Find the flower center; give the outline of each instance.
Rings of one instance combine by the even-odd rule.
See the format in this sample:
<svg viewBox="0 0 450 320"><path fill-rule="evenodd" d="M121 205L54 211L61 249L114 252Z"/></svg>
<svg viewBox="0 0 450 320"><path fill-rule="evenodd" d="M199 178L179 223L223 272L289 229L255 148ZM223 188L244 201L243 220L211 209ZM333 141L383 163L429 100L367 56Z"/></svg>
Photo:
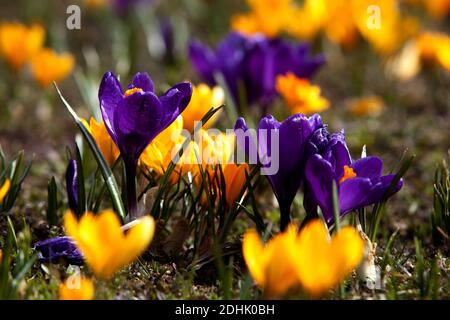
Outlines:
<svg viewBox="0 0 450 320"><path fill-rule="evenodd" d="M349 179L357 177L357 175L352 168L346 165L344 165L344 173L339 182L341 184L345 181Z"/></svg>
<svg viewBox="0 0 450 320"><path fill-rule="evenodd" d="M137 92L142 92L144 91L140 88L135 88L137 87L126 90L124 94L125 96L126 97L127 97Z"/></svg>

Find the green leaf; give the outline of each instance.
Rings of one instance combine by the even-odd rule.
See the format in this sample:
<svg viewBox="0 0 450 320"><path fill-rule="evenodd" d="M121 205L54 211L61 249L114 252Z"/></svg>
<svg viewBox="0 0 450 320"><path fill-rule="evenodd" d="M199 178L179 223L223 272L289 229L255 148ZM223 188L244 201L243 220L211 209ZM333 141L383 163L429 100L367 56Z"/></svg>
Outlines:
<svg viewBox="0 0 450 320"><path fill-rule="evenodd" d="M57 201L57 188L55 179L52 175L52 177L48 185L48 197L47 216L47 220L50 226L51 225L56 225L58 221L58 217L57 212L58 208Z"/></svg>
<svg viewBox="0 0 450 320"><path fill-rule="evenodd" d="M95 140L87 129L83 124L80 119L76 113L70 105L65 99L62 95L55 82L54 85L60 98L71 115L72 116L88 144L100 168L103 177L107 186L110 195L113 202L114 208L121 218L124 220L126 216L124 206L122 202L119 189L115 178L111 170L108 165L95 141Z"/></svg>

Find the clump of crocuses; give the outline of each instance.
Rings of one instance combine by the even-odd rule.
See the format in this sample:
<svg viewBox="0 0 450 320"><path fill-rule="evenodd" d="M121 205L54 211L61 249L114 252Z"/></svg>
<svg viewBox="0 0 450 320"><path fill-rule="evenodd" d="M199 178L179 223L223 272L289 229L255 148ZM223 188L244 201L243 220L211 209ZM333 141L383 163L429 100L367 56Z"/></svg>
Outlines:
<svg viewBox="0 0 450 320"><path fill-rule="evenodd" d="M399 191L404 181L400 180L390 192L390 187L396 175L382 175L382 159L372 156L353 161L347 147L343 131L333 134L328 132L319 115L314 115L309 118L301 114L297 114L290 117L280 123L271 115L262 118L257 129L257 138L255 142L249 134L244 118L240 118L236 121L235 128L237 142L246 153L250 162L255 161L262 167L262 173L266 175L271 185L279 204L281 217L279 229L284 230L290 221L290 209L293 201L299 189L303 186L304 196L304 208L311 217L317 217L317 209L320 208L327 223L331 225L334 221L333 192L333 184L337 185L338 207L339 215L343 216L350 212L380 202L384 197L388 197Z"/></svg>

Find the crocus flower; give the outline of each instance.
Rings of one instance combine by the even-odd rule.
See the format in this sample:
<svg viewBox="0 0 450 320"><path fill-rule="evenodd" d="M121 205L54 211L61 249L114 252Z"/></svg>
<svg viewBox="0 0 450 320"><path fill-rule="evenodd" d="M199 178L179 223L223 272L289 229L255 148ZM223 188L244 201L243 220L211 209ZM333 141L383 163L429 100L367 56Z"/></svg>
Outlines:
<svg viewBox="0 0 450 320"><path fill-rule="evenodd" d="M54 82L60 81L66 78L72 71L75 63L75 59L71 54L67 53L58 54L54 51L50 49L41 49L31 60L31 72L36 81L43 87L46 87Z"/></svg>
<svg viewBox="0 0 450 320"><path fill-rule="evenodd" d="M245 164L238 165L234 163L230 163L222 166L223 176L226 190L226 202L229 208L233 207L236 201L239 200L238 197L245 185L246 179L246 171L249 176L249 165Z"/></svg>
<svg viewBox="0 0 450 320"><path fill-rule="evenodd" d="M78 206L78 186L77 165L76 161L72 159L73 160L70 160L66 170L66 176L65 174L66 182L66 188L68 199L69 208L74 211L77 212Z"/></svg>
<svg viewBox="0 0 450 320"><path fill-rule="evenodd" d="M136 218L136 196L135 177L138 160L144 150L155 137L170 125L187 106L192 94L192 86L188 83L180 83L170 89L161 97L155 96L153 83L148 74L144 73L137 73L125 92L123 92L120 83L114 74L107 72L104 76L99 89L99 97L102 116L107 130L119 149L125 164L127 180L127 206L131 219Z"/></svg>
<svg viewBox="0 0 450 320"><path fill-rule="evenodd" d="M450 72L450 38L447 34L435 32L424 32L417 37L416 41L416 45L420 60L427 64L434 64L436 63L441 66L445 69Z"/></svg>
<svg viewBox="0 0 450 320"><path fill-rule="evenodd" d="M107 130L103 122L104 121L97 122L92 116L88 124L86 120L82 119L81 120L86 128L87 128L95 140L97 145L102 153L103 156L109 165L112 166L120 155L120 152L115 143L112 139Z"/></svg>
<svg viewBox="0 0 450 320"><path fill-rule="evenodd" d="M293 7L293 0L246 0L247 3L251 10L248 14L238 14L232 17L231 24L234 30L250 35L262 33L269 37L273 37L279 35L285 28L285 26L290 17L290 13Z"/></svg>
<svg viewBox="0 0 450 320"><path fill-rule="evenodd" d="M38 51L40 51L44 43L45 31L41 26L36 24L28 27L28 26L18 23L12 22L0 23L0 53L10 65L13 69L17 70L21 69Z"/></svg>
<svg viewBox="0 0 450 320"><path fill-rule="evenodd" d="M376 116L380 114L384 110L385 106L383 99L380 97L375 95L371 95L352 100L349 107L349 111L354 115L359 116Z"/></svg>
<svg viewBox="0 0 450 320"><path fill-rule="evenodd" d="M267 175L279 204L281 216L280 227L283 231L290 221L290 208L294 198L304 178L304 166L306 161L305 152L306 145L315 131L323 126L320 115L314 115L309 118L301 114L297 114L289 117L281 123L276 120L273 116L269 115L265 117L260 121L257 134L258 138L258 144L257 148L259 156L258 160L262 165L262 169L267 169L276 170L275 174L267 171ZM248 146L243 139L243 135L248 129L243 118L239 118L235 125L235 130L237 138L237 142L246 153L255 152L249 149L255 149L253 141Z"/></svg>
<svg viewBox="0 0 450 320"><path fill-rule="evenodd" d="M77 247L74 242L70 237L54 237L37 243L34 248L35 250L39 251L38 256L39 261L46 263L58 263L61 261L65 261L70 264L83 266L84 262L83 255Z"/></svg>
<svg viewBox="0 0 450 320"><path fill-rule="evenodd" d="M207 112L212 108L216 108L221 106L224 102L225 95L223 90L221 87L217 86L210 88L207 84L202 83L193 87L192 98L182 115L184 122L184 126L187 130L192 131L194 130L195 121L200 121ZM221 111L220 109L203 126L204 129L207 129L213 125L217 119Z"/></svg>
<svg viewBox="0 0 450 320"><path fill-rule="evenodd" d="M265 245L261 243L261 238L255 230L250 230L245 233L243 241L243 256L249 271L255 281L265 291L266 297L279 296L295 286L301 286L304 291L313 297L318 297L345 279L359 264L364 254L365 245L357 231L352 227L346 227L341 230L331 239L324 223L317 219L310 222L298 232L296 225L289 225L286 231L276 235Z"/></svg>
<svg viewBox="0 0 450 320"><path fill-rule="evenodd" d="M216 85L215 74L221 74L236 105L240 107L242 101L249 105L260 103L267 107L276 96L275 82L276 76L292 72L300 77L311 77L325 61L323 55L310 56L309 47L305 44L294 44L281 39L274 39L270 40L260 35L248 37L238 33L231 33L221 41L215 52L197 40L190 43L189 52L192 64L204 81L211 85ZM241 99L245 96L246 100Z"/></svg>
<svg viewBox="0 0 450 320"><path fill-rule="evenodd" d="M95 290L93 282L90 279L80 276L75 279L69 278L63 283L60 284L59 289L59 296L60 300L92 300L94 296Z"/></svg>
<svg viewBox="0 0 450 320"><path fill-rule="evenodd" d="M308 144L307 153L312 154L307 161L305 171L306 178L305 193L305 208L309 213L316 214L316 207L320 207L327 223L332 223L334 219L332 195L332 187L334 181L337 185L339 208L340 215L343 216L352 211L381 201L385 195L395 176L393 174L382 176L382 170L383 162L379 157L371 156L353 161L346 146L343 132L331 134L324 128L316 131ZM389 196L397 192L404 185L401 179Z"/></svg>
<svg viewBox="0 0 450 320"><path fill-rule="evenodd" d="M120 222L116 214L110 210L105 210L95 215L90 212L86 212L78 221L74 214L70 211L65 214L64 219L64 226L67 234L71 236L82 253L87 263L97 277L108 279L112 277L115 272L134 261L147 247L153 238L155 226L153 218L149 216L142 217L141 219L135 220L131 228L124 234L121 228Z"/></svg>
<svg viewBox="0 0 450 320"><path fill-rule="evenodd" d="M289 72L287 75L278 76L276 80L276 86L277 90L284 99L290 111L294 114L298 113L307 114L311 114L321 112L329 108L329 103L327 99L323 98L320 94L321 90L319 86L313 85L306 79L299 78Z"/></svg>
<svg viewBox="0 0 450 320"><path fill-rule="evenodd" d="M294 225L290 225L286 231L275 236L264 246L259 235L256 230L249 230L244 234L242 252L248 269L252 277L258 285L265 291L265 295L269 297L281 295L294 286L298 284L298 277L295 262L297 229Z"/></svg>
<svg viewBox="0 0 450 320"><path fill-rule="evenodd" d="M343 228L330 239L326 226L321 220L316 219L308 223L300 232L296 240L295 260L296 270L300 284L307 293L313 297L318 297L344 280L360 263L364 255L365 249L365 244L358 232L355 228L348 226Z"/></svg>
<svg viewBox="0 0 450 320"><path fill-rule="evenodd" d="M10 189L11 185L11 183L9 179L6 179L3 183L1 187L0 188L0 204L1 204L8 193Z"/></svg>

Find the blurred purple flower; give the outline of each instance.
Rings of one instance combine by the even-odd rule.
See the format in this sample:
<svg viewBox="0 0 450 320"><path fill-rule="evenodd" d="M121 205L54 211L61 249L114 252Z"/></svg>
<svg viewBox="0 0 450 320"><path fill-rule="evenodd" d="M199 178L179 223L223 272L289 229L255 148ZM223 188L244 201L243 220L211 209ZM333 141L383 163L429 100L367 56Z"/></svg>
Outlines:
<svg viewBox="0 0 450 320"><path fill-rule="evenodd" d="M334 219L332 197L332 185L334 180L337 186L340 215L343 216L350 212L381 201L387 191L395 176L394 174L382 176L382 169L383 163L380 158L372 156L353 161L346 145L344 132L330 134L323 128L316 131L307 146L307 152L310 156L306 164L305 206L305 210L310 214L315 214L319 205L328 224L332 223ZM403 184L401 179L390 196L400 190Z"/></svg>
<svg viewBox="0 0 450 320"><path fill-rule="evenodd" d="M127 15L131 9L135 6L140 3L144 3L150 4L154 1L152 0L112 0L112 4L114 8L119 14L123 15Z"/></svg>
<svg viewBox="0 0 450 320"><path fill-rule="evenodd" d="M77 169L77 165L76 161L72 159L73 160L70 160L66 170L65 179L66 177L66 187L68 199L69 208L73 211L76 212L78 211L78 184Z"/></svg>
<svg viewBox="0 0 450 320"><path fill-rule="evenodd" d="M168 63L172 63L175 59L175 45L174 30L172 22L168 19L162 19L159 23L160 31L164 46L164 58Z"/></svg>
<svg viewBox="0 0 450 320"><path fill-rule="evenodd" d="M267 175L279 204L281 217L280 227L283 231L290 221L290 208L294 198L304 178L304 168L306 159L305 154L307 144L310 138L317 129L321 128L323 124L320 116L316 114L308 118L300 113L289 117L281 123L276 120L273 116L269 115L261 119L257 131L257 138L258 160L264 171L270 168L271 172L265 171ZM251 154L251 150L256 148L254 141L244 141L242 133L248 130L244 118L239 118L235 125L235 131L237 138L237 143L247 154Z"/></svg>
<svg viewBox="0 0 450 320"><path fill-rule="evenodd" d="M124 93L117 78L113 73L109 72L104 75L99 90L99 99L102 116L107 130L120 151L124 161L127 174L127 187L128 213L135 219L136 203L135 176L138 159L145 148L157 135L171 124L186 107L191 99L192 91L192 85L186 82L177 84L160 97L156 96L152 80L147 73L137 73Z"/></svg>
<svg viewBox="0 0 450 320"><path fill-rule="evenodd" d="M190 43L189 50L190 58L193 66L202 78L210 85L216 84L215 73L221 74L236 105L240 107L240 90L244 89L248 104L259 103L267 107L276 96L275 82L277 76L291 72L300 77L311 77L325 61L324 55L319 55L311 57L308 44L295 44L279 39L268 39L261 35L248 37L238 33L229 33L219 44L215 52L200 42L195 40Z"/></svg>
<svg viewBox="0 0 450 320"><path fill-rule="evenodd" d="M60 263L61 261L65 261L70 264L77 265L83 265L84 263L83 255L79 250L72 239L68 237L54 237L37 243L34 248L35 250L39 251L38 256L39 261L45 263Z"/></svg>

